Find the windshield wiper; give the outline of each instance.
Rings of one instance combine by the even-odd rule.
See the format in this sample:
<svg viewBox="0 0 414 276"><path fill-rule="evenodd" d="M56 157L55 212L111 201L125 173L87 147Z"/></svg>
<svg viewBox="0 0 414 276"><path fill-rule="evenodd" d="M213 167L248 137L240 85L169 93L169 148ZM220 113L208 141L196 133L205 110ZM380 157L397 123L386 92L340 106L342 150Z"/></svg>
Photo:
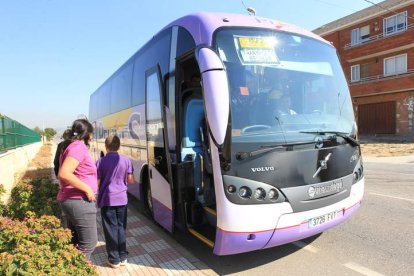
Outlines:
<svg viewBox="0 0 414 276"><path fill-rule="evenodd" d="M261 145L259 149L248 152L240 152L236 153L236 159L238 160L242 160L262 154L275 150L280 149L284 149L285 147L289 147L293 146L302 145L313 144L321 142L319 141L308 141L306 142L286 143L282 144L270 145Z"/></svg>
<svg viewBox="0 0 414 276"><path fill-rule="evenodd" d="M316 134L317 135L333 134L342 138L352 146L355 147L360 145L360 144L357 140L343 132L333 131L324 131L320 130L322 131L300 131L300 133Z"/></svg>

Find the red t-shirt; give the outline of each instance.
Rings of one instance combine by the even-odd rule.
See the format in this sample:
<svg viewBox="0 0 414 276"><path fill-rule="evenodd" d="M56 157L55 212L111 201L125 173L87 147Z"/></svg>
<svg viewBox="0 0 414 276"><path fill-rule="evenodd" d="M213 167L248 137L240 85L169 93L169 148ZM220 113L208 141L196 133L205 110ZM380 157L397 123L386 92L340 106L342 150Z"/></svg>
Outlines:
<svg viewBox="0 0 414 276"><path fill-rule="evenodd" d="M78 167L75 169L74 174L76 176L82 181L86 184L91 187L92 191L96 194L98 189L97 180L97 170L95 165L84 142L79 140L76 140L69 145L60 157L60 165L62 164L66 157L71 157L76 159L79 163ZM56 199L59 201L63 201L69 199L78 199L85 198L86 194L82 191L76 188L61 180L60 181L60 189Z"/></svg>

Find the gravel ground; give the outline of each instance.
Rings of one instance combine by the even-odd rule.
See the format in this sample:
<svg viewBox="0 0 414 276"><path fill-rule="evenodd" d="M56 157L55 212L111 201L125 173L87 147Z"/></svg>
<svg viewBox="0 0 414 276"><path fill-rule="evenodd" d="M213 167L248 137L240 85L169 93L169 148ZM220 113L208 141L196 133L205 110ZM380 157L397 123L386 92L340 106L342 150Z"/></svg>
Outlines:
<svg viewBox="0 0 414 276"><path fill-rule="evenodd" d="M39 151L30 163L28 167L23 176L23 178L35 178L39 177L50 176L51 174L52 161L51 150L52 147L51 144L44 144L40 149Z"/></svg>
<svg viewBox="0 0 414 276"><path fill-rule="evenodd" d="M414 143L395 143L392 142L388 143L373 143L361 144L362 156L378 157L402 156L414 155Z"/></svg>

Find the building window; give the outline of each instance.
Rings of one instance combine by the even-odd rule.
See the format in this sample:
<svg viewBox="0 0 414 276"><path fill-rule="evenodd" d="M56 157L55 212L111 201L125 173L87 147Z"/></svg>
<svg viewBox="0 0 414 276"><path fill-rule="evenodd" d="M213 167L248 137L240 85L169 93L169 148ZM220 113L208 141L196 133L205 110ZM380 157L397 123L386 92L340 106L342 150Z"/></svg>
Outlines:
<svg viewBox="0 0 414 276"><path fill-rule="evenodd" d="M389 35L397 32L404 31L407 29L407 11L394 15L384 19L384 35Z"/></svg>
<svg viewBox="0 0 414 276"><path fill-rule="evenodd" d="M384 59L384 74L385 76L399 74L408 72L407 71L407 54L403 54L401 55L400 55Z"/></svg>
<svg viewBox="0 0 414 276"><path fill-rule="evenodd" d="M354 29L351 32L351 45L354 45L365 42L366 41L369 39L369 29L370 31L369 25L363 27Z"/></svg>
<svg viewBox="0 0 414 276"><path fill-rule="evenodd" d="M370 77L370 64L368 63L364 64L361 64L360 67L360 78L362 79Z"/></svg>
<svg viewBox="0 0 414 276"><path fill-rule="evenodd" d="M360 66L359 64L357 65L351 66L351 82L355 82L360 81Z"/></svg>

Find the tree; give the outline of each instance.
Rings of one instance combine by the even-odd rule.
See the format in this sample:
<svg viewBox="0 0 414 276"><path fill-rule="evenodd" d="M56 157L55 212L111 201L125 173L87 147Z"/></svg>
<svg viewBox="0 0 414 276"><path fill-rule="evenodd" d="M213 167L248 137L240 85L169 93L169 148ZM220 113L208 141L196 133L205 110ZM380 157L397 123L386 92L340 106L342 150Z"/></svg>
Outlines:
<svg viewBox="0 0 414 276"><path fill-rule="evenodd" d="M57 132L52 128L45 128L44 132L44 136L45 135L47 140L49 141L55 136Z"/></svg>
<svg viewBox="0 0 414 276"><path fill-rule="evenodd" d="M38 133L42 135L45 133L37 126L33 129L33 130Z"/></svg>

